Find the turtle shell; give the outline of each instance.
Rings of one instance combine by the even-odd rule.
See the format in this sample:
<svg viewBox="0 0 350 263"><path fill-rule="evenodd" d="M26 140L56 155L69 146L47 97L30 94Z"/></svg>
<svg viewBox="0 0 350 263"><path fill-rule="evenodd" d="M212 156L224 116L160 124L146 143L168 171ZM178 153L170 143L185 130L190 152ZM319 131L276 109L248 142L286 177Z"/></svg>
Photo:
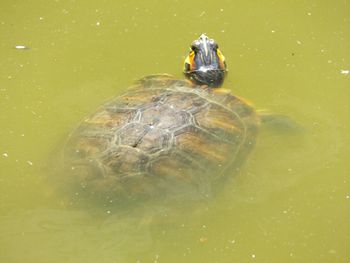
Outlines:
<svg viewBox="0 0 350 263"><path fill-rule="evenodd" d="M232 172L232 168L238 168L254 144L259 122L256 112L247 102L222 89L211 89L205 86L198 86L187 80L180 80L168 75L152 75L141 79L124 94L104 104L94 113L83 121L70 136L65 146L64 159L67 170L66 175L77 194L83 193L98 199L112 201L125 198L135 200L159 196L176 197L190 196L205 197L212 193L213 188L219 179Z"/></svg>

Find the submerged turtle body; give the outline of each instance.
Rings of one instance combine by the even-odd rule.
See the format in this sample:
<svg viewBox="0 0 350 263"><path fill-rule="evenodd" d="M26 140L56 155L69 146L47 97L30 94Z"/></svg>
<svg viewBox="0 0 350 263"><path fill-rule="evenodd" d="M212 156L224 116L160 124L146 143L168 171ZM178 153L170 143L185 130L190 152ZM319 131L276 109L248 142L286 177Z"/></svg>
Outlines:
<svg viewBox="0 0 350 263"><path fill-rule="evenodd" d="M96 112L86 119L81 124L71 135L66 145L64 157L70 171L69 175L77 190L108 201L122 198L137 199L164 195L174 197L187 195L202 196L209 195L219 178L223 177L227 168L238 167L254 144L259 120L253 108L243 100L222 89L212 89L207 86L194 84L188 80L180 80L168 75L152 75L140 80L124 94L101 106Z"/></svg>
<svg viewBox="0 0 350 263"><path fill-rule="evenodd" d="M171 198L185 200L202 198L211 195L223 178L238 169L254 145L260 118L249 103L231 94L227 90L220 88L226 75L226 62L216 42L202 34L191 46L189 54L185 60L184 72L187 79L177 79L169 75L152 75L141 79L124 94L103 105L93 114L84 120L70 136L65 146L63 158L65 164L59 180L68 183L62 183L64 189L70 191L74 197L88 196L95 200L110 202L118 201L122 204L129 200L142 200L150 198Z"/></svg>

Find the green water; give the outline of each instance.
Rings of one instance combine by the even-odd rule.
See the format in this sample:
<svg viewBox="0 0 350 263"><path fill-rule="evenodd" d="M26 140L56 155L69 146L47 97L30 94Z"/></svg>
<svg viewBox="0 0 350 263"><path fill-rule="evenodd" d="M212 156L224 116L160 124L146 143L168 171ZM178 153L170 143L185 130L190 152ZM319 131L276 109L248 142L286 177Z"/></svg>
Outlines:
<svg viewBox="0 0 350 263"><path fill-rule="evenodd" d="M0 262L97 262L101 263L156 262L302 262L309 263L350 262L350 184L349 173L350 137L349 133L350 59L350 1L197 1L58 1L3 1L0 5L0 240ZM291 116L305 128L303 133L292 134L262 129L255 149L242 169L218 196L204 203L193 204L185 202L184 207L161 211L153 211L151 206L121 215L112 210L105 210L105 216L97 216L83 210L62 208L59 199L49 197L50 187L44 182L49 161L67 135L84 116L92 111L101 103L126 89L136 79L147 74L167 72L181 77L182 64L190 42L204 32L219 42L229 67L229 75L224 86L254 102L257 108L268 109ZM25 45L27 49L15 49L19 45Z"/></svg>

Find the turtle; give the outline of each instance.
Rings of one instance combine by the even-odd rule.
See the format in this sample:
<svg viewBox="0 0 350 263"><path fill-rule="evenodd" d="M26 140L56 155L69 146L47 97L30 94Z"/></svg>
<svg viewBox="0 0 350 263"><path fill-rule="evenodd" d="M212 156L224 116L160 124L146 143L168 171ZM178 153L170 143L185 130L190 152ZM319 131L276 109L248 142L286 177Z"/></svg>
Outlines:
<svg viewBox="0 0 350 263"><path fill-rule="evenodd" d="M184 80L167 74L149 75L138 80L122 94L103 104L93 113L83 120L67 139L63 152L65 171L63 175L73 195L109 203L135 201L154 199L179 199L206 198L212 195L225 179L239 169L254 146L261 122L261 117L250 102L221 87L228 72L225 58L216 41L203 34L199 38L192 42L189 53L184 62Z"/></svg>

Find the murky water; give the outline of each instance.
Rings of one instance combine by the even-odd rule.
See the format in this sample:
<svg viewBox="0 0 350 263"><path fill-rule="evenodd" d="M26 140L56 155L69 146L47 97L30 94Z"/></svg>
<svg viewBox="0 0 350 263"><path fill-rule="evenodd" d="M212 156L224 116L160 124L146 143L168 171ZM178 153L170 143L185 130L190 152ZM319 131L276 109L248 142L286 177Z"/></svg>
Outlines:
<svg viewBox="0 0 350 263"><path fill-rule="evenodd" d="M7 262L221 262L349 262L350 225L349 135L350 57L350 1L295 1L289 3L272 1L134 1L37 1L3 1L0 10L0 196L0 262ZM83 117L91 112L101 103L125 90L136 78L152 73L169 73L181 77L182 64L190 42L204 32L217 40L227 59L229 74L224 86L254 102L257 108L267 109L291 116L305 128L303 133L292 133L266 129L262 130L256 147L239 174L232 178L218 196L205 202L177 204L170 208L148 204L125 213L106 209L95 213L81 209L64 208L59 199L52 197L50 187L44 181L52 155L57 152L68 134Z"/></svg>

